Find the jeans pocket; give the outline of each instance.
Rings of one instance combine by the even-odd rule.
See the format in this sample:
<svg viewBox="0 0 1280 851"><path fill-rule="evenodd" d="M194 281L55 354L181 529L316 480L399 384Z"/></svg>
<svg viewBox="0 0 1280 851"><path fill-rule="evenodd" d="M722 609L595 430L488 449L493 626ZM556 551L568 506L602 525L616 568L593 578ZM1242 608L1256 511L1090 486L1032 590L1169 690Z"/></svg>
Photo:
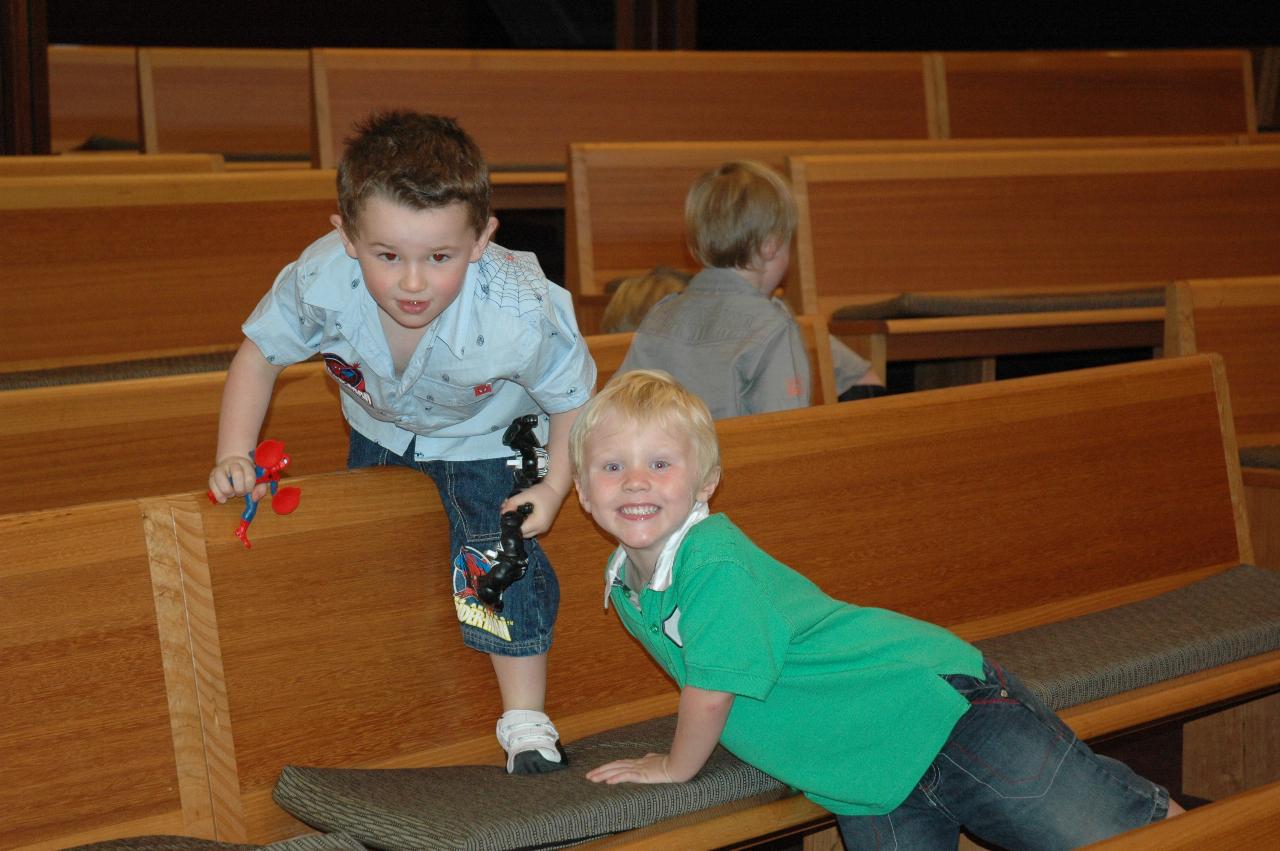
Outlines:
<svg viewBox="0 0 1280 851"><path fill-rule="evenodd" d="M990 693L980 692L972 696L970 710L960 719L938 759L944 773L959 772L968 783L976 783L981 794L991 794L1005 799L1034 798L1042 796L1051 788L1062 765L1074 745L1075 737L1067 728L1051 722L1015 695L998 689Z"/></svg>

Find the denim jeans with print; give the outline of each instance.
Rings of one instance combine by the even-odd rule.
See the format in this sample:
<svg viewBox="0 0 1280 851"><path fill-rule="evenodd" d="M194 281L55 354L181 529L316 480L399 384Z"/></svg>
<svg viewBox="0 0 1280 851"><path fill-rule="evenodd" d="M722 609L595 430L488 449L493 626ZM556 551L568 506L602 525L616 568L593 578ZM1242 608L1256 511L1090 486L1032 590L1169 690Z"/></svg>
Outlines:
<svg viewBox="0 0 1280 851"><path fill-rule="evenodd" d="M1008 849L1068 849L1087 844L1165 818L1169 802L1168 791L1136 774L1123 763L1095 753L1012 674L987 661L982 679L960 675L944 677L971 703L918 785L900 806L884 816L837 816L845 847L855 849L956 849L962 825L980 838Z"/></svg>
<svg viewBox="0 0 1280 851"><path fill-rule="evenodd" d="M553 569L536 539L524 539L528 562L524 576L509 586L503 594L503 608L500 614L481 604L474 594L467 579L468 567L475 569L477 553L497 549L500 532L500 506L514 488L513 471L503 458L469 461L415 460L413 442L402 456L387 450L353 429L350 435L348 465L350 469L375 466L405 466L425 473L434 481L449 519L452 588L465 644L479 651L507 656L527 656L545 653L549 649L559 602L559 584Z"/></svg>

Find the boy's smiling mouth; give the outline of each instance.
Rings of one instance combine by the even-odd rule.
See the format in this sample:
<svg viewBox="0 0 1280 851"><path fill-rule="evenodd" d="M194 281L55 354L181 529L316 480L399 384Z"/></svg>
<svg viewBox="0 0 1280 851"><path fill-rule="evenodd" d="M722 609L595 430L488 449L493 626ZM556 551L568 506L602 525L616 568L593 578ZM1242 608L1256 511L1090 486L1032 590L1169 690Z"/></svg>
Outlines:
<svg viewBox="0 0 1280 851"><path fill-rule="evenodd" d="M623 516L632 519L646 519L656 514L659 510L658 506L651 504L645 504L643 505L629 505L621 507L619 511Z"/></svg>

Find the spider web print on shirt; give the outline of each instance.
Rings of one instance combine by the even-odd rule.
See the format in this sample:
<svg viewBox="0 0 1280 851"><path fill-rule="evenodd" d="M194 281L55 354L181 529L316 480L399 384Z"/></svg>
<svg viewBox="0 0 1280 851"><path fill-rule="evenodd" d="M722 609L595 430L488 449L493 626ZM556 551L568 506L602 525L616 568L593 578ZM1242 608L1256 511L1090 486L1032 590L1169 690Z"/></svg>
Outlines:
<svg viewBox="0 0 1280 851"><path fill-rule="evenodd" d="M547 282L534 256L525 252L514 252L498 247L492 247L485 252L480 262L481 279L487 281L478 288L482 299L496 303L504 309L520 317L544 311L544 303L547 293Z"/></svg>

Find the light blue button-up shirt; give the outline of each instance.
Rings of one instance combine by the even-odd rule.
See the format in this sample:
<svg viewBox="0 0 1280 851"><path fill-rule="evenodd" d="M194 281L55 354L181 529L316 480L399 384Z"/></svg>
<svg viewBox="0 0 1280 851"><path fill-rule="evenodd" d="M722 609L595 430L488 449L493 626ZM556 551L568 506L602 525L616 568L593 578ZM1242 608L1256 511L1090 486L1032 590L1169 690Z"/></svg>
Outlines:
<svg viewBox="0 0 1280 851"><path fill-rule="evenodd" d="M516 416L540 413L539 438L546 442L548 415L572 410L587 402L595 382L595 366L578 331L568 292L545 279L534 255L490 244L480 260L470 264L458 297L429 326L402 374L397 377L375 303L364 284L357 261L347 256L336 230L309 246L297 261L285 267L242 327L270 363L284 366L321 353L340 390L343 415L352 428L386 448L402 454L416 435L415 454L418 459L473 460L512 455L500 438Z"/></svg>

